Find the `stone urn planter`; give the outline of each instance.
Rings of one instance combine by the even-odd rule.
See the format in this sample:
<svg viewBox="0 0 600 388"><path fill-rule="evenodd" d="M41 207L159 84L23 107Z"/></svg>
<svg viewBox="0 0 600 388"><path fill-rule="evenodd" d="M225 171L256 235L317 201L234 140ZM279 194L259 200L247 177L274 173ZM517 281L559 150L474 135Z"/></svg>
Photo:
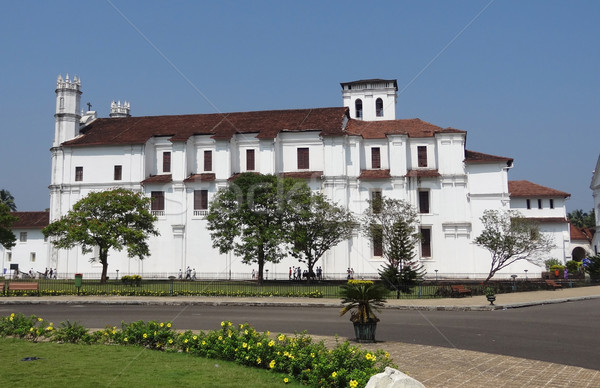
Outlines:
<svg viewBox="0 0 600 388"><path fill-rule="evenodd" d="M358 342L375 342L375 334L377 323L380 320L375 316L374 311L385 303L385 298L389 291L384 287L371 281L353 280L349 280L348 283L341 287L340 293L344 306L339 315L343 315L349 311L351 312L351 316L350 321L353 322L356 340Z"/></svg>
<svg viewBox="0 0 600 388"><path fill-rule="evenodd" d="M490 301L490 305L494 305L494 301L496 300L495 294L495 290L491 287L487 287L484 291L484 293L489 303Z"/></svg>

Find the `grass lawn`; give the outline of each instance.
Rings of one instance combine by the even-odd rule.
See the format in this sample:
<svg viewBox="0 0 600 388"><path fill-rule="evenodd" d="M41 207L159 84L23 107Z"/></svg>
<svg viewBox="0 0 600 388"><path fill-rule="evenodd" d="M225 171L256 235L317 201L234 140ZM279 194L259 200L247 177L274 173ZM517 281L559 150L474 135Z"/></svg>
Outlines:
<svg viewBox="0 0 600 388"><path fill-rule="evenodd" d="M67 386L88 387L110 386L115 387L245 387L270 387L283 386L300 387L300 384L292 381L288 384L284 384L284 375L261 369L249 368L225 361L201 358L179 353L167 353L149 350L134 346L85 345L47 343L34 343L22 340L9 338L0 338L0 373L4 386L17 387L63 387ZM39 357L34 361L20 361L27 357Z"/></svg>

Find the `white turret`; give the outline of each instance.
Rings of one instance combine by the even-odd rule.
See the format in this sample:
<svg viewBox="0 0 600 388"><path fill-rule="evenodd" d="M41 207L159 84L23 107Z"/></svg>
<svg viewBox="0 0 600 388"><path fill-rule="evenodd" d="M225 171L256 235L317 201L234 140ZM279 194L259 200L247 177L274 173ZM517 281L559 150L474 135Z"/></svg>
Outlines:
<svg viewBox="0 0 600 388"><path fill-rule="evenodd" d="M368 80L363 80L341 83L342 88L343 106L348 107L350 111L350 118L367 121L388 120L396 120L395 108L398 88L396 80L372 79Z"/></svg>
<svg viewBox="0 0 600 388"><path fill-rule="evenodd" d="M116 102L114 101L111 102L111 107L109 116L112 118L130 117L130 103L126 101L121 106L121 101L118 101L118 103L114 103Z"/></svg>
<svg viewBox="0 0 600 388"><path fill-rule="evenodd" d="M60 74L57 80L57 86L55 91L56 95L55 133L53 147L58 147L61 143L74 138L79 134L79 122L81 117L79 113L80 109L81 89L81 80L76 75L71 82L68 73L64 80Z"/></svg>

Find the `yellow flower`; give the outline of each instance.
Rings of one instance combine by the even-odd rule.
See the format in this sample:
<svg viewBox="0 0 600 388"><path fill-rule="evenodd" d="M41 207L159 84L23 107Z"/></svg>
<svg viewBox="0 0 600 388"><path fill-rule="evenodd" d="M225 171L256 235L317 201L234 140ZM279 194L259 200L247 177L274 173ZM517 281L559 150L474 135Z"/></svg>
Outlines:
<svg viewBox="0 0 600 388"><path fill-rule="evenodd" d="M191 338L193 338L193 340L197 340L197 336L195 335Z"/></svg>
<svg viewBox="0 0 600 388"><path fill-rule="evenodd" d="M219 336L218 339L220 341L224 338L221 336Z"/></svg>
<svg viewBox="0 0 600 388"><path fill-rule="evenodd" d="M161 329L164 325L164 323L161 322L160 325Z"/></svg>
<svg viewBox="0 0 600 388"><path fill-rule="evenodd" d="M144 340L146 337L147 339L147 335L145 332L143 335Z"/></svg>
<svg viewBox="0 0 600 388"><path fill-rule="evenodd" d="M242 345L243 348L246 348L247 347L247 343L244 342Z"/></svg>
<svg viewBox="0 0 600 388"><path fill-rule="evenodd" d="M259 341L257 344L257 347L261 347L262 345L261 341L260 343Z"/></svg>
<svg viewBox="0 0 600 388"><path fill-rule="evenodd" d="M228 326L232 326L232 323L231 322L227 322Z"/></svg>
<svg viewBox="0 0 600 388"><path fill-rule="evenodd" d="M266 335L269 336L270 335L270 331L266 331Z"/></svg>
<svg viewBox="0 0 600 388"><path fill-rule="evenodd" d="M30 329L30 333L31 332L34 330L32 326Z"/></svg>
<svg viewBox="0 0 600 388"><path fill-rule="evenodd" d="M309 355L313 358L316 356L314 355L316 354L312 353Z"/></svg>
<svg viewBox="0 0 600 388"><path fill-rule="evenodd" d="M11 313L10 317L14 317L16 315L13 313Z"/></svg>
<svg viewBox="0 0 600 388"><path fill-rule="evenodd" d="M204 341L202 341L202 345L206 345L206 342Z"/></svg>
<svg viewBox="0 0 600 388"><path fill-rule="evenodd" d="M173 342L172 338L171 340L170 338L168 342L170 343L168 344L170 344L174 343Z"/></svg>
<svg viewBox="0 0 600 388"><path fill-rule="evenodd" d="M367 360L371 360L372 356L370 353L367 353L365 356L365 357Z"/></svg>
<svg viewBox="0 0 600 388"><path fill-rule="evenodd" d="M40 317L37 318L37 320L40 322L44 320Z"/></svg>
<svg viewBox="0 0 600 388"><path fill-rule="evenodd" d="M280 341L284 341L285 339L285 335L281 334L278 336L278 340Z"/></svg>
<svg viewBox="0 0 600 388"><path fill-rule="evenodd" d="M350 380L349 382L349 386L352 388L354 388L358 386L358 382L355 380Z"/></svg>
<svg viewBox="0 0 600 388"><path fill-rule="evenodd" d="M385 358L389 358L390 356L391 355L387 352L385 352Z"/></svg>
<svg viewBox="0 0 600 388"><path fill-rule="evenodd" d="M169 323L171 322L167 323L166 327L167 325L167 328L170 328L171 327L171 323Z"/></svg>
<svg viewBox="0 0 600 388"><path fill-rule="evenodd" d="M224 327L225 326L225 322L223 320L221 323L221 327Z"/></svg>
<svg viewBox="0 0 600 388"><path fill-rule="evenodd" d="M335 378L337 377L337 372L334 371L331 375L334 379Z"/></svg>
<svg viewBox="0 0 600 388"><path fill-rule="evenodd" d="M54 330L53 329L53 327L52 326L49 326L45 329L48 331Z"/></svg>
<svg viewBox="0 0 600 388"><path fill-rule="evenodd" d="M289 379L287 377L283 379L284 383L287 384L289 383Z"/></svg>
<svg viewBox="0 0 600 388"><path fill-rule="evenodd" d="M126 336L124 339L124 342L128 342L128 338Z"/></svg>
<svg viewBox="0 0 600 388"><path fill-rule="evenodd" d="M374 362L376 361L376 357L377 356L373 355L371 360Z"/></svg>
<svg viewBox="0 0 600 388"><path fill-rule="evenodd" d="M269 366L271 369L275 367L276 363L275 360L272 360L269 365Z"/></svg>
<svg viewBox="0 0 600 388"><path fill-rule="evenodd" d="M185 338L184 343L188 343L188 339L186 339Z"/></svg>
<svg viewBox="0 0 600 388"><path fill-rule="evenodd" d="M257 361L257 364L261 364L262 361L260 357L258 357L256 361Z"/></svg>
<svg viewBox="0 0 600 388"><path fill-rule="evenodd" d="M248 333L248 330L244 330L244 334L247 335L248 335L249 331Z"/></svg>
<svg viewBox="0 0 600 388"><path fill-rule="evenodd" d="M274 342L272 339L268 344L269 348L270 347L274 346Z"/></svg>

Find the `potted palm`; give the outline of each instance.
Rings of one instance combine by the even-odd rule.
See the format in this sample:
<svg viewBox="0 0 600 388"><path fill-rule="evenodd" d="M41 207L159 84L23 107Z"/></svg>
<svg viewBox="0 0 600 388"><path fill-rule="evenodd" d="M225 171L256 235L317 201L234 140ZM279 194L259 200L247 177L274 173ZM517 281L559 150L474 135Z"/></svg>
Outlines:
<svg viewBox="0 0 600 388"><path fill-rule="evenodd" d="M379 320L373 311L378 311L378 307L382 307L386 301L385 298L389 291L384 287L371 281L355 280L349 280L347 284L343 285L340 292L344 306L340 313L340 317L350 311L351 315L350 320L354 325L356 340L359 342L375 342L375 334L377 323Z"/></svg>

